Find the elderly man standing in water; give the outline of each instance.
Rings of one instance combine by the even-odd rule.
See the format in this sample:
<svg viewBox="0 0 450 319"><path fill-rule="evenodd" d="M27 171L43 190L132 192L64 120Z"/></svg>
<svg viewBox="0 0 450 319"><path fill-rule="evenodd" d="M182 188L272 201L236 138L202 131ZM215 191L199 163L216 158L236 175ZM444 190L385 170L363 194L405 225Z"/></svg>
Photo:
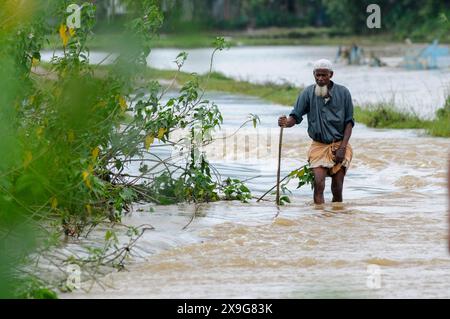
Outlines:
<svg viewBox="0 0 450 319"><path fill-rule="evenodd" d="M328 175L332 177L331 189L333 194L333 203L343 203L343 188L345 176L352 160L353 152L349 142L355 122L353 116L353 106L351 94L347 88L332 81L333 73L333 67L330 61L323 59L314 63L313 75L317 84L305 88L298 98L294 108L289 117L283 116L279 118L278 123L280 127L292 127L302 122L304 114L308 119L308 134L313 141L308 153L308 161L314 173L315 178L314 189L314 201L317 206L325 203L324 196L325 180Z"/></svg>

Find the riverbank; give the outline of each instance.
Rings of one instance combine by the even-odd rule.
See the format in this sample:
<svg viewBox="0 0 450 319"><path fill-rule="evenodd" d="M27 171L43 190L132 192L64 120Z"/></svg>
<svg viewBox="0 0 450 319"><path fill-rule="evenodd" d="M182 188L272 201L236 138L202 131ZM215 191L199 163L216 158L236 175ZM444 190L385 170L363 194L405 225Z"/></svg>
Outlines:
<svg viewBox="0 0 450 319"><path fill-rule="evenodd" d="M360 46L369 47L379 45L393 45L403 43L405 39L399 38L389 34L380 34L367 36L362 36L347 34L340 31L327 28L269 28L244 31L226 31L196 32L172 34L162 34L153 40L152 48L177 48L182 49L205 48L211 47L217 36L225 38L231 47L246 46L263 46L308 45L349 46L356 43ZM92 50L110 51L114 51L128 41L123 34L115 33L96 33L91 36L87 43L88 47ZM49 42L44 49L62 49L60 37L56 34L49 37ZM423 38L417 43L426 44L433 40ZM450 43L450 39L445 38L440 40L443 43Z"/></svg>

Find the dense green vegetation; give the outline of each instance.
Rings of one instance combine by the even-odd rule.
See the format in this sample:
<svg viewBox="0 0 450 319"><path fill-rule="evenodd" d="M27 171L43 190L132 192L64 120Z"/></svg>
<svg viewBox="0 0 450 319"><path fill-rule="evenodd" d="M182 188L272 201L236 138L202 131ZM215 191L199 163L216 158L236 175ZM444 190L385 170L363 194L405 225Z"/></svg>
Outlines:
<svg viewBox="0 0 450 319"><path fill-rule="evenodd" d="M437 37L443 41L450 41L448 33L442 31L442 14L450 15L450 3L446 1L434 0L415 1L411 0L385 0L375 1L381 8L382 25L380 29L370 29L365 25L368 16L367 7L374 2L370 0L319 0L315 1L303 0L223 0L219 1L211 0L160 0L160 6L165 12L166 20L162 29L164 33L187 33L196 34L202 30L251 30L270 27L299 28L303 30L313 30L319 28L327 28L325 33L328 38L358 35L384 35L392 39L401 40L408 38L414 41L430 41ZM106 19L104 14L99 17L102 22L99 26L98 31L116 30L123 19L119 16L115 18ZM314 31L310 32L293 32L281 38L288 39L309 39L313 33L315 37L321 37ZM130 8L134 8L138 5L139 1L122 0ZM104 0L98 1L98 3L108 3ZM266 38L273 38L270 34Z"/></svg>
<svg viewBox="0 0 450 319"><path fill-rule="evenodd" d="M381 29L369 29L366 24L369 14L366 9L374 1L366 0L320 0L316 1L298 0L227 0L221 1L199 0L154 0L156 4L164 11L165 20L161 27L161 36L152 42L153 47L193 48L210 46L217 35L228 37L232 46L241 45L349 45L353 43L368 45L375 43L401 42L408 38L414 42L429 42L437 39L446 43L450 43L450 33L445 31L446 16L450 16L450 3L444 1L434 0L419 1L405 0L392 1L388 0L376 1L381 10ZM117 8L111 7L111 2L106 0L97 0L97 24L93 27L94 35L88 39L88 44L91 49L114 50L123 42L123 32L129 15L117 13ZM142 1L121 0L124 9L130 13L139 11ZM60 40L55 36L50 38L50 47L60 47Z"/></svg>

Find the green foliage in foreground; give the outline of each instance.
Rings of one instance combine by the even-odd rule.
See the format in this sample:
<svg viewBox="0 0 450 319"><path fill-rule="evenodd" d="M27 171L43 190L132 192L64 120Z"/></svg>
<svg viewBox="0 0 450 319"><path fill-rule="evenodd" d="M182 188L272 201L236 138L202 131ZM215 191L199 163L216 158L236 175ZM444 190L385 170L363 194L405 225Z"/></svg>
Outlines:
<svg viewBox="0 0 450 319"><path fill-rule="evenodd" d="M287 186L291 181L296 180L298 183L297 190L306 185L310 185L312 190L314 187L314 180L315 180L313 171L308 164L291 172L290 172L285 182L280 185L283 194L280 198L280 205L284 205L286 203L290 203L290 199L287 193L291 193Z"/></svg>
<svg viewBox="0 0 450 319"><path fill-rule="evenodd" d="M46 287L44 283L38 279L33 277L25 277L19 281L18 289L16 293L17 298L24 299L58 299L58 295L53 289Z"/></svg>
<svg viewBox="0 0 450 319"><path fill-rule="evenodd" d="M205 157L195 151L211 141L208 133L221 125L223 120L216 104L203 98L204 92L196 75L190 75L174 97L164 100L167 91L154 81L143 81L152 40L164 20L154 0L145 1L128 25L124 36L127 40L118 53L118 57L110 68L99 71L89 64L87 43L95 22L95 4L84 2L81 28L74 30L65 25L67 16L66 8L72 1L47 1L37 2L6 0L0 4L0 117L0 149L5 156L0 156L0 297L18 297L41 298L55 297L42 279L43 284L27 286L26 275L34 273L41 262L47 262L56 267L52 276L63 281L51 286L63 287L66 274L63 266L75 264L83 268L83 274L96 274L97 269L107 264L122 270L132 246L144 231L153 228L128 226L125 232L130 241L121 247L114 229L109 229L121 224L121 219L135 201L159 203L167 184L174 183L180 187L168 203L179 202L201 202L225 199L244 199L241 183L222 184ZM86 238L99 224L106 233L104 246L86 247L87 257L77 257L77 253L59 254L57 259L49 252L60 247L63 240ZM38 72L40 52L48 33L57 34L64 48L62 57L54 57L44 72ZM189 153L184 162L158 156L157 147L189 145ZM225 49L228 44L218 37L215 42L215 52ZM188 133L182 139L172 138L174 130L184 130ZM180 69L186 59L186 54L179 54L177 63ZM17 285L29 287L28 292L18 289ZM17 15L17 20L8 18Z"/></svg>

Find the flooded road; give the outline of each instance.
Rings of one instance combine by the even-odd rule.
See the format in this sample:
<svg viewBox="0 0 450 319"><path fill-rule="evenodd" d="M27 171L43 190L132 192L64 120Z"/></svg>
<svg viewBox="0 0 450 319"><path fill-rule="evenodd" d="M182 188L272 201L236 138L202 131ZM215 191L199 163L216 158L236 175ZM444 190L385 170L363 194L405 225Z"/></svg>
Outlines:
<svg viewBox="0 0 450 319"><path fill-rule="evenodd" d="M375 130L356 124L351 142L354 150L354 160L347 176L344 191L344 206L331 206L330 180L328 178L325 196L327 203L323 209L313 206L311 189L305 187L297 191L292 183L291 204L277 209L272 196L260 203L223 202L199 205L196 217L186 230L181 230L189 221L196 208L192 205L168 206L136 205L132 214L124 219L125 223L136 225L151 223L156 229L146 233L139 243L135 253L138 258L125 271L111 274L100 280L107 289L95 285L88 293L82 290L69 294L62 294L62 298L324 298L332 297L367 298L450 298L450 260L447 250L447 199L446 178L447 160L450 149L450 140L424 136L421 131L403 130ZM261 116L261 124L257 130L247 127L231 139L231 152L211 151L210 159L224 176L238 177L242 180L253 178L247 182L255 195L261 194L275 185L276 151L279 130L275 127L278 116L289 113L290 109L268 103L254 98L215 93L207 97L216 102L224 115L224 129L234 131L252 112ZM310 141L306 132L306 122L302 125L285 131L283 150L283 176L306 163L306 154Z"/></svg>

